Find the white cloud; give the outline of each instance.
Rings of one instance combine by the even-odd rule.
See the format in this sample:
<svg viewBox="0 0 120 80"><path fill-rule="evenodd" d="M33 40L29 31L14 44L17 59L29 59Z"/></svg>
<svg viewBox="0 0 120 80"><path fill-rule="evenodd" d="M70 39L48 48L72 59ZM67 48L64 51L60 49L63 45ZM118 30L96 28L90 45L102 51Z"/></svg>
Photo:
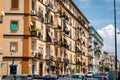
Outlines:
<svg viewBox="0 0 120 80"><path fill-rule="evenodd" d="M98 32L102 37L104 41L104 45L103 49L106 51L110 52L114 52L115 46L114 47L115 42L115 38L114 35L115 37L114 32L114 26L111 24L106 26L100 30L97 30ZM119 51L120 47L120 40L119 42L120 38L120 35L117 35L117 43L118 57L119 61L120 59L120 49ZM120 30L117 29L117 32L120 32Z"/></svg>

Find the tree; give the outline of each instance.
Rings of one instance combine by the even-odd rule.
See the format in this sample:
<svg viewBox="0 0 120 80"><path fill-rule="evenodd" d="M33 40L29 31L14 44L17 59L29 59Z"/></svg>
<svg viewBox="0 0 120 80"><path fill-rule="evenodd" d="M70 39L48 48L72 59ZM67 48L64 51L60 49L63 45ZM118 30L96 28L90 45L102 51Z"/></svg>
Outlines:
<svg viewBox="0 0 120 80"><path fill-rule="evenodd" d="M104 66L104 68L105 72L111 71L110 70L110 68L108 66Z"/></svg>

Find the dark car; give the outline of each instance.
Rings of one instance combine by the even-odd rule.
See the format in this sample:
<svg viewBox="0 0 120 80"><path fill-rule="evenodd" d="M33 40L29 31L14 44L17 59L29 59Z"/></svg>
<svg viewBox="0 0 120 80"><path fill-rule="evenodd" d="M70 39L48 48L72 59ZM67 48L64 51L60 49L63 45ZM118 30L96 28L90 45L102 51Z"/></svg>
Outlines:
<svg viewBox="0 0 120 80"><path fill-rule="evenodd" d="M81 75L75 74L71 77L75 79L86 80L84 75Z"/></svg>
<svg viewBox="0 0 120 80"><path fill-rule="evenodd" d="M2 80L16 80L14 79L18 80L16 79L21 80L26 80L28 78L22 75L8 75L3 77L2 76Z"/></svg>
<svg viewBox="0 0 120 80"><path fill-rule="evenodd" d="M56 80L80 80L82 79L70 78L64 77L66 78L60 78Z"/></svg>
<svg viewBox="0 0 120 80"><path fill-rule="evenodd" d="M100 79L94 78L86 78L86 80L98 80Z"/></svg>
<svg viewBox="0 0 120 80"><path fill-rule="evenodd" d="M57 80L58 79L57 75L53 74L49 75L45 75L43 78L43 80Z"/></svg>
<svg viewBox="0 0 120 80"><path fill-rule="evenodd" d="M33 76L32 74L32 80L34 79L37 80L44 80L42 79L44 78L39 75L34 74Z"/></svg>
<svg viewBox="0 0 120 80"><path fill-rule="evenodd" d="M105 77L107 76L102 75L100 76L95 76L92 78L97 78L99 80L109 80Z"/></svg>

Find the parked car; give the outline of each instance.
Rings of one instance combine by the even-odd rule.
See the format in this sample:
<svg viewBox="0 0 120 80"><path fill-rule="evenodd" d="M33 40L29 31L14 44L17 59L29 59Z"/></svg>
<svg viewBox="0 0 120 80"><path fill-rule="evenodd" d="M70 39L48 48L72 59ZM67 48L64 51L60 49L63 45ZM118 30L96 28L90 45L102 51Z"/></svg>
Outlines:
<svg viewBox="0 0 120 80"><path fill-rule="evenodd" d="M45 80L57 80L58 78L56 74L48 74L50 75L46 75L42 78Z"/></svg>
<svg viewBox="0 0 120 80"><path fill-rule="evenodd" d="M77 73L73 75L72 78L77 79L86 80L84 75L85 74Z"/></svg>
<svg viewBox="0 0 120 80"><path fill-rule="evenodd" d="M95 73L92 71L90 71L86 73L85 76L88 77L93 77Z"/></svg>
<svg viewBox="0 0 120 80"><path fill-rule="evenodd" d="M39 75L33 74L32 76L32 80L34 79L37 80L44 80L42 79L44 78Z"/></svg>
<svg viewBox="0 0 120 80"><path fill-rule="evenodd" d="M86 80L98 80L100 79L94 78L86 78Z"/></svg>
<svg viewBox="0 0 120 80"><path fill-rule="evenodd" d="M64 74L60 74L62 75L58 75L58 78L63 78L67 75Z"/></svg>
<svg viewBox="0 0 120 80"><path fill-rule="evenodd" d="M7 75L7 76L2 78L2 80L13 80L17 79L22 80L26 80L28 78L22 75L15 75L11 74L13 75Z"/></svg>
<svg viewBox="0 0 120 80"><path fill-rule="evenodd" d="M105 77L107 76L102 75L100 76L96 76L92 77L95 78L99 80L109 80Z"/></svg>
<svg viewBox="0 0 120 80"><path fill-rule="evenodd" d="M80 80L82 79L70 78L64 77L66 78L60 78L56 80Z"/></svg>

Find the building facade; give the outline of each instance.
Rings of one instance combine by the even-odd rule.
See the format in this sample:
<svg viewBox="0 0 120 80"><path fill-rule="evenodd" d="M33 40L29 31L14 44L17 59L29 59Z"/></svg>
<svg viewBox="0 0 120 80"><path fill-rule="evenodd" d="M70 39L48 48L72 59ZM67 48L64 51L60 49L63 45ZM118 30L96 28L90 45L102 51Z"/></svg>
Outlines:
<svg viewBox="0 0 120 80"><path fill-rule="evenodd" d="M3 9L3 5L4 1L2 0L0 0L0 79L1 77L1 72L2 68L1 70L2 65L2 61L3 49L3 18L4 14Z"/></svg>
<svg viewBox="0 0 120 80"><path fill-rule="evenodd" d="M89 30L88 28L89 22L87 19L76 6L73 2L72 0L3 0L5 1L4 6L4 10L6 15L4 18L4 40L3 53L4 53L3 57L2 74L38 74L42 76L46 74L50 74L54 73L58 75L59 74L71 74L75 72L81 72L85 73L88 69L88 46Z"/></svg>
<svg viewBox="0 0 120 80"><path fill-rule="evenodd" d="M115 65L114 67L115 63L115 54L113 52L109 52L109 60L110 64L109 67L111 71L115 71Z"/></svg>
<svg viewBox="0 0 120 80"><path fill-rule="evenodd" d="M103 46L103 39L102 38L94 28L95 27L90 26L92 27L89 27L90 36L89 39L89 55L88 60L89 58L88 62L89 60L89 70L92 71L94 70L94 72L100 72L101 70L102 64L101 64L103 52L102 48Z"/></svg>

